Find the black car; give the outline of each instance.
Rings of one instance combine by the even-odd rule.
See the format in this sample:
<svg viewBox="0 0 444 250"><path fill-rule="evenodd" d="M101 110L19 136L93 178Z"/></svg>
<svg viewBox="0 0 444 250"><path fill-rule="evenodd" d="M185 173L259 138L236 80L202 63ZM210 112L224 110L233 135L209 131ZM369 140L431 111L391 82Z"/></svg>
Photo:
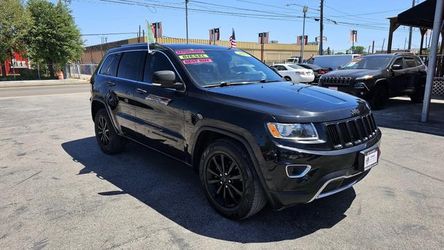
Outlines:
<svg viewBox="0 0 444 250"><path fill-rule="evenodd" d="M389 97L408 95L414 103L422 102L424 93L426 76L426 67L419 57L413 55L408 53L402 53L400 54L380 54L363 56L338 70L332 71L322 76L319 81L319 86L327 87L333 89L345 92L362 98L368 100L374 109L380 109L384 107Z"/></svg>
<svg viewBox="0 0 444 250"><path fill-rule="evenodd" d="M300 203L305 203L334 194L350 187L363 178L378 161L381 133L366 102L354 96L318 87L284 81L276 72L249 54L241 50L209 45L151 45L149 53L146 44L135 44L112 49L105 56L91 80L92 86L91 109L97 141L102 151L108 154L114 154L122 151L126 141L131 140L161 152L190 166L198 171L205 194L213 207L226 217L236 219L246 218L261 210L267 202L276 210Z"/></svg>
<svg viewBox="0 0 444 250"><path fill-rule="evenodd" d="M304 63L298 63L298 65L307 69L309 69L313 70L315 77L313 83L317 84L319 80L320 77L324 74L330 71L330 69L328 68L324 68L314 64Z"/></svg>

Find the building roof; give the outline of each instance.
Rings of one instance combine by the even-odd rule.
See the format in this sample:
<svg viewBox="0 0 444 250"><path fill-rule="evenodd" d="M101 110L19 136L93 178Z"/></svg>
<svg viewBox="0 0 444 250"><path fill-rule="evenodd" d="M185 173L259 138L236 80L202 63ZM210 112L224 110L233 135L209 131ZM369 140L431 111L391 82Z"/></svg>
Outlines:
<svg viewBox="0 0 444 250"><path fill-rule="evenodd" d="M188 49L201 49L210 50L208 49L215 50L225 50L229 48L221 46L213 45L191 44L160 44L154 43L156 44L150 44L150 49L162 49L169 48L173 50ZM109 52L114 52L125 51L133 49L143 49L147 48L147 43L135 43L133 44L129 44L120 46L109 50Z"/></svg>

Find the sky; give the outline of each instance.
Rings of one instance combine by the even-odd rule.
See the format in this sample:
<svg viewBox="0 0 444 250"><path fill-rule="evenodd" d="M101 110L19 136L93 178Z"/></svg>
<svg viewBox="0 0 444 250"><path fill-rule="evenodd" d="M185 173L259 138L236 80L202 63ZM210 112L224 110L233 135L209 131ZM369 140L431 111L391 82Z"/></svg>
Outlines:
<svg viewBox="0 0 444 250"><path fill-rule="evenodd" d="M221 31L221 40L228 40L233 28L236 34L236 41L257 41L258 32L270 32L270 40L276 40L280 43L295 43L297 35L302 35L303 17L303 6L308 6L306 22L306 33L309 37L309 42L314 41L315 37L319 35L319 23L314 19L319 17L319 0L218 0L189 0L189 38L208 39L208 29L219 27ZM76 23L79 27L86 45L100 44L102 39L112 41L135 37L140 24L144 29L146 20L153 22L162 22L164 36L184 38L186 34L185 29L185 0L71 0L70 7ZM387 19L411 7L413 0L324 0L324 35L328 39L324 44L324 50L328 47L335 51L344 51L352 46L349 38L351 29L358 30L358 41L355 45L367 47L375 40L375 49L381 49L385 37L385 50L387 46L388 29L389 23ZM409 28L401 26L394 34L393 49L404 48L408 34ZM418 29L413 29L413 35L412 48L419 48L420 35ZM114 35L87 35L90 34L119 33L130 33L134 34ZM417 4L425 0L416 0Z"/></svg>

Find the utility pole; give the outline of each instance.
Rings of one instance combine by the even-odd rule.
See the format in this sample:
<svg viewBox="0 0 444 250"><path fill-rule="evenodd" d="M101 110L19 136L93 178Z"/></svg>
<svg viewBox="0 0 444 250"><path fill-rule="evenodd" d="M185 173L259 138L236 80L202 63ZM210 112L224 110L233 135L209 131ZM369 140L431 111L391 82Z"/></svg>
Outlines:
<svg viewBox="0 0 444 250"><path fill-rule="evenodd" d="M408 47L408 51L412 50L411 49L412 37L412 29L414 29L410 26L409 30L409 34ZM412 0L412 7L416 6L415 5L415 0Z"/></svg>
<svg viewBox="0 0 444 250"><path fill-rule="evenodd" d="M374 53L375 42L373 39L372 44L372 51L371 49L373 55Z"/></svg>
<svg viewBox="0 0 444 250"><path fill-rule="evenodd" d="M323 12L324 4L324 0L320 0L320 36L319 51L319 55L322 55L323 53Z"/></svg>
<svg viewBox="0 0 444 250"><path fill-rule="evenodd" d="M306 12L308 11L308 7L306 6L304 6L303 9L303 30L301 42L301 46L300 59L300 63L302 63L303 62L304 54L305 36L305 28Z"/></svg>
<svg viewBox="0 0 444 250"><path fill-rule="evenodd" d="M189 43L188 28L188 4L189 0L185 0L185 10L186 14L185 12L186 18L186 41L187 45Z"/></svg>
<svg viewBox="0 0 444 250"><path fill-rule="evenodd" d="M384 37L381 49L381 53L384 53L384 51L385 39Z"/></svg>

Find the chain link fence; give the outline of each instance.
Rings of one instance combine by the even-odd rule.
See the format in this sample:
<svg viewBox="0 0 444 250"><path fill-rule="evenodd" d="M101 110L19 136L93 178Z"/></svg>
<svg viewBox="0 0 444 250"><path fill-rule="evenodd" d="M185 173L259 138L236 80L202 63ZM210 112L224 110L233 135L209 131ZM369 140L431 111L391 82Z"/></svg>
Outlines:
<svg viewBox="0 0 444 250"><path fill-rule="evenodd" d="M95 71L98 65L99 64L67 64L65 68L65 78L84 79L88 80Z"/></svg>

